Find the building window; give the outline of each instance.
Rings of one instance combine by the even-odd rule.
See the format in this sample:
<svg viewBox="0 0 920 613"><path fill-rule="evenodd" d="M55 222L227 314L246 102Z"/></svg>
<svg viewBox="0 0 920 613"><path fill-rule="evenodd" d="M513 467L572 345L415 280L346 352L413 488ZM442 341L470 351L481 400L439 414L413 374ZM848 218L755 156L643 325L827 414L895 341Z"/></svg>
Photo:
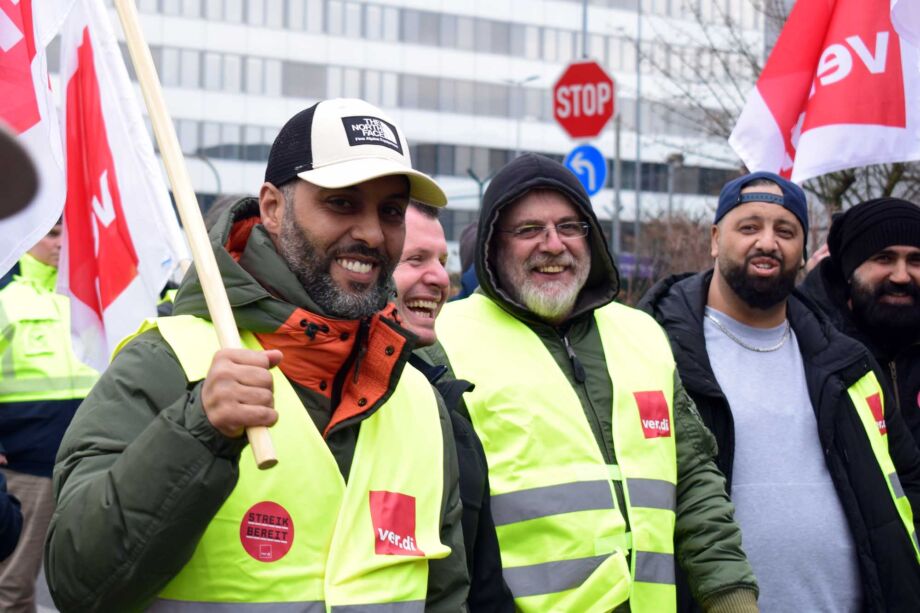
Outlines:
<svg viewBox="0 0 920 613"><path fill-rule="evenodd" d="M403 9L401 23L401 41L409 43L420 43L420 15L419 11L408 9Z"/></svg>
<svg viewBox="0 0 920 613"><path fill-rule="evenodd" d="M162 5L161 12L165 15L181 15L181 0L162 0Z"/></svg>
<svg viewBox="0 0 920 613"><path fill-rule="evenodd" d="M439 14L425 11L419 14L419 40L420 44L432 46L438 46L440 41L440 30L441 26Z"/></svg>
<svg viewBox="0 0 920 613"><path fill-rule="evenodd" d="M283 96L300 98L321 99L326 97L326 70L323 66L286 61L282 65L282 76L281 83Z"/></svg>
<svg viewBox="0 0 920 613"><path fill-rule="evenodd" d="M492 53L507 55L511 54L511 28L509 23L505 22L491 22L491 46L490 48Z"/></svg>
<svg viewBox="0 0 920 613"><path fill-rule="evenodd" d="M165 46L162 50L162 59L159 74L162 82L164 86L175 86L179 85L180 79L180 73L179 52L177 49Z"/></svg>
<svg viewBox="0 0 920 613"><path fill-rule="evenodd" d="M265 73L264 78L265 88L264 93L268 96L281 96L281 83L282 79L281 68L281 61L276 59L266 59L264 66Z"/></svg>
<svg viewBox="0 0 920 613"><path fill-rule="evenodd" d="M204 88L208 90L215 91L220 90L222 86L221 79L222 74L221 55L217 53L209 52L204 54L204 71L203 80Z"/></svg>
<svg viewBox="0 0 920 613"><path fill-rule="evenodd" d="M219 157L231 159L241 159L241 126L232 124L221 124L221 137L219 149Z"/></svg>
<svg viewBox="0 0 920 613"><path fill-rule="evenodd" d="M302 31L306 28L306 7L304 2L295 0L287 3L287 18L286 27L290 28L290 29Z"/></svg>
<svg viewBox="0 0 920 613"><path fill-rule="evenodd" d="M326 5L326 32L331 35L340 36L344 33L344 10L343 3L338 0L329 0Z"/></svg>
<svg viewBox="0 0 920 613"><path fill-rule="evenodd" d="M381 103L381 81L380 72L373 70L364 70L364 99L370 103L379 106Z"/></svg>
<svg viewBox="0 0 920 613"><path fill-rule="evenodd" d="M386 41L394 42L399 40L400 35L399 28L399 11L394 7L384 7L383 12L383 39Z"/></svg>
<svg viewBox="0 0 920 613"><path fill-rule="evenodd" d="M177 136L179 141L180 147L184 154L193 154L197 153L199 148L198 131L198 122L180 119L176 121Z"/></svg>
<svg viewBox="0 0 920 613"><path fill-rule="evenodd" d="M383 20L382 9L379 5L367 4L365 7L365 21L364 19L365 37L369 40L381 40L383 37Z"/></svg>
<svg viewBox="0 0 920 613"><path fill-rule="evenodd" d="M194 88L200 87L200 55L198 51L194 50L182 50L181 55L181 61L180 72L181 74L180 83L181 87Z"/></svg>
<svg viewBox="0 0 920 613"><path fill-rule="evenodd" d="M181 13L184 17L195 18L201 18L201 0L182 0L182 9Z"/></svg>
<svg viewBox="0 0 920 613"><path fill-rule="evenodd" d="M345 5L344 22L344 35L351 38L360 38L362 33L362 15L361 4L354 2L349 2Z"/></svg>
<svg viewBox="0 0 920 613"><path fill-rule="evenodd" d="M243 0L225 0L224 9L224 13L226 21L233 23L243 23Z"/></svg>
<svg viewBox="0 0 920 613"><path fill-rule="evenodd" d="M349 98L362 98L361 84L362 84L360 69L354 68L345 68L342 73L342 83L343 89L342 96Z"/></svg>
<svg viewBox="0 0 920 613"><path fill-rule="evenodd" d="M224 19L223 8L224 3L223 0L206 0L205 8L207 19L214 21L221 21Z"/></svg>
<svg viewBox="0 0 920 613"><path fill-rule="evenodd" d="M260 94L264 92L263 78L264 80L263 60L259 58L254 58L248 57L245 63L245 92L251 94Z"/></svg>
<svg viewBox="0 0 920 613"><path fill-rule="evenodd" d="M223 59L223 90L232 93L238 93L242 91L241 81L242 65L242 61L240 56L235 54L226 54Z"/></svg>
<svg viewBox="0 0 920 613"><path fill-rule="evenodd" d="M457 31L457 16L445 14L441 13L440 16L440 38L442 46L449 48L455 48L458 46Z"/></svg>
<svg viewBox="0 0 920 613"><path fill-rule="evenodd" d="M280 0L273 0L275 1L270 1L265 4L265 25L270 28L279 29L285 27L284 2Z"/></svg>
<svg viewBox="0 0 920 613"><path fill-rule="evenodd" d="M398 76L396 73L388 72L382 74L381 101L382 106L387 107L398 107Z"/></svg>
<svg viewBox="0 0 920 613"><path fill-rule="evenodd" d="M457 48L465 50L472 50L476 48L476 33L473 18L467 17L457 16Z"/></svg>
<svg viewBox="0 0 920 613"><path fill-rule="evenodd" d="M525 26L525 57L536 60L540 58L540 29L535 26Z"/></svg>
<svg viewBox="0 0 920 613"><path fill-rule="evenodd" d="M265 26L265 10L266 0L247 0L247 4L246 19L248 24L254 26Z"/></svg>

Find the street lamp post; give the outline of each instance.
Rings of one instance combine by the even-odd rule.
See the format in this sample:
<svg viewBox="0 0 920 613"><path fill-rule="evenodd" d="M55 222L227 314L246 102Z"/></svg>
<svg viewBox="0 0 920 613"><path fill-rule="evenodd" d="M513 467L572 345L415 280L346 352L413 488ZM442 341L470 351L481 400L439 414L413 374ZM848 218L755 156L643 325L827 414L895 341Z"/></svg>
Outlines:
<svg viewBox="0 0 920 613"><path fill-rule="evenodd" d="M512 105L515 118L515 145L514 158L519 157L521 149L521 123L523 112L523 102L524 90L523 86L527 83L537 80L540 75L534 74L518 79L503 79L502 82L511 86L512 98L517 103Z"/></svg>
<svg viewBox="0 0 920 613"><path fill-rule="evenodd" d="M667 220L669 229L672 221L673 209L673 201L674 183L676 171L684 165L684 156L680 153L672 153L666 159L668 167L667 182L668 193L667 208Z"/></svg>

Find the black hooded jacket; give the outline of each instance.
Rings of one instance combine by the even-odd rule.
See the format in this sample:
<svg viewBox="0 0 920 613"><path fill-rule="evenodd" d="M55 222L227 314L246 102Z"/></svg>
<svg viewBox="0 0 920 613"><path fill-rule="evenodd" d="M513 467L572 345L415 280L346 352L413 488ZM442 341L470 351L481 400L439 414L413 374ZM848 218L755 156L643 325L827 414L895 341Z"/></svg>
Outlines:
<svg viewBox="0 0 920 613"><path fill-rule="evenodd" d="M829 471L843 506L857 548L865 605L871 611L920 611L920 564L891 499L885 478L880 471L862 425L847 395L847 389L877 365L865 347L839 332L795 292L789 299L787 315L801 350L807 384L815 412L820 440ZM654 285L640 302L638 307L649 313L665 328L672 346L681 378L705 422L716 437L719 447L718 465L726 476L730 492L735 440L731 409L714 376L705 345L703 318L712 271L673 276ZM885 413L889 451L904 490L914 509L920 509L920 458L902 418L890 402L886 402ZM915 530L920 516L915 515Z"/></svg>
<svg viewBox="0 0 920 613"><path fill-rule="evenodd" d="M920 337L911 344L894 351L886 349L875 342L856 322L848 305L849 296L848 285L830 258L824 258L797 288L805 296L843 333L859 341L869 349L877 361L883 366L882 370L897 405L919 448L920 446Z"/></svg>

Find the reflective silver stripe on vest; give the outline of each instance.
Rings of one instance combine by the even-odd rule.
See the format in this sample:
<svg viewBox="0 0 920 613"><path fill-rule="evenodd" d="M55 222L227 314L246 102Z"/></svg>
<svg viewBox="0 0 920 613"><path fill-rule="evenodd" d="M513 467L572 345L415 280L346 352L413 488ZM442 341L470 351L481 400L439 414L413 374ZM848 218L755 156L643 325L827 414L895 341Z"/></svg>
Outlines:
<svg viewBox="0 0 920 613"><path fill-rule="evenodd" d="M578 559L550 562L533 565L503 569L503 576L514 597L518 598L559 592L577 587L583 583L609 556L604 555Z"/></svg>
<svg viewBox="0 0 920 613"><path fill-rule="evenodd" d="M635 555L635 581L663 584L675 584L675 560L672 554L657 553L644 551L637 551Z"/></svg>
<svg viewBox="0 0 920 613"><path fill-rule="evenodd" d="M637 478L628 478L627 482L630 506L676 511L676 486L664 480Z"/></svg>
<svg viewBox="0 0 920 613"><path fill-rule="evenodd" d="M888 476L894 492L896 498L904 497L905 495L904 491L901 484L898 476L896 472L889 474Z"/></svg>
<svg viewBox="0 0 920 613"><path fill-rule="evenodd" d="M46 377L31 379L14 379L0 381L0 394L7 394L30 393L46 391L53 392L72 389L77 390L87 389L93 386L97 380L97 376L89 375L82 375L74 377Z"/></svg>
<svg viewBox="0 0 920 613"><path fill-rule="evenodd" d="M420 600L416 601L408 601L389 603L350 605L333 606L331 609L332 613L424 613L425 605L425 601Z"/></svg>
<svg viewBox="0 0 920 613"><path fill-rule="evenodd" d="M615 509L609 481L603 480L568 483L535 488L492 496L491 500L492 514L495 526L500 526L548 516L588 510Z"/></svg>
<svg viewBox="0 0 920 613"><path fill-rule="evenodd" d="M274 613L326 613L325 602L319 601L268 603L249 603L235 602L231 603L217 602L195 602L164 599L157 599L148 610L148 613L229 613L233 612Z"/></svg>

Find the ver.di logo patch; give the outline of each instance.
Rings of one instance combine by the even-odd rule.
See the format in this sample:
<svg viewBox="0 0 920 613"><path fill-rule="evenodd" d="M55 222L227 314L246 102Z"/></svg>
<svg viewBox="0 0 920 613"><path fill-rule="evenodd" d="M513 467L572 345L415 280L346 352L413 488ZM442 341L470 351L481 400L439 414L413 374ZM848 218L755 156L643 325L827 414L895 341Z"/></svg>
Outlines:
<svg viewBox="0 0 920 613"><path fill-rule="evenodd" d="M425 554L419 549L415 534L416 524L416 501L415 497L396 492L384 491L369 491L369 502L375 542L375 553L379 555L397 555L421 557Z"/></svg>
<svg viewBox="0 0 920 613"><path fill-rule="evenodd" d="M667 400L661 390L634 392L644 436L646 439L671 436L671 426Z"/></svg>
<svg viewBox="0 0 920 613"><path fill-rule="evenodd" d="M243 547L251 557L261 562L274 562L284 557L291 548L294 538L294 525L291 516L285 508L275 502L263 501L254 505L245 513L240 525L240 539Z"/></svg>
<svg viewBox="0 0 920 613"><path fill-rule="evenodd" d="M866 398L866 401L869 406L877 426L881 435L887 435L887 430L881 398L879 394L876 393Z"/></svg>

